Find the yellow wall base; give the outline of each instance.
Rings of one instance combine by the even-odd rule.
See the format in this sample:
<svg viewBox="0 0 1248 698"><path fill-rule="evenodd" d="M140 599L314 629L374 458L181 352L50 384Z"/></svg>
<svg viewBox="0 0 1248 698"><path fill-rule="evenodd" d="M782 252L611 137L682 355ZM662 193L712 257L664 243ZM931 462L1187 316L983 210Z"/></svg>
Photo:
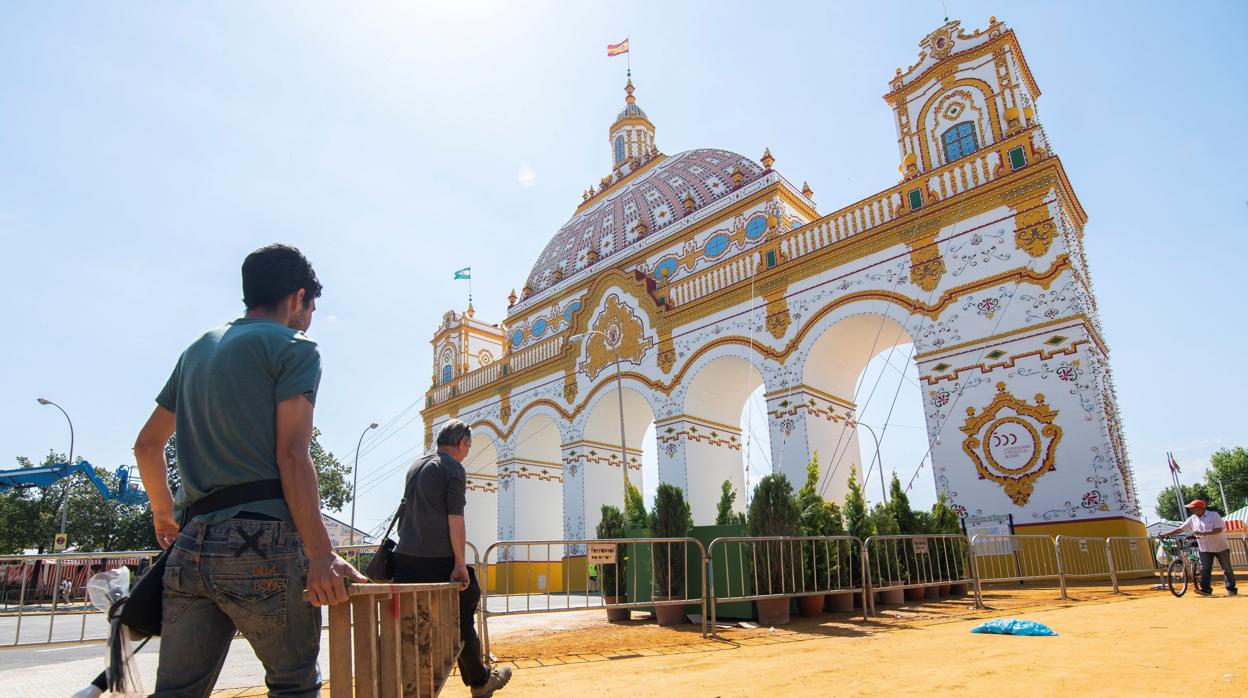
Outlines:
<svg viewBox="0 0 1248 698"><path fill-rule="evenodd" d="M1102 538L1123 536L1136 537L1147 536L1144 524L1140 521L1119 517L1111 518L1092 520L1030 524L1016 524L1015 530L1018 535L1049 535L1055 537L1059 535Z"/></svg>

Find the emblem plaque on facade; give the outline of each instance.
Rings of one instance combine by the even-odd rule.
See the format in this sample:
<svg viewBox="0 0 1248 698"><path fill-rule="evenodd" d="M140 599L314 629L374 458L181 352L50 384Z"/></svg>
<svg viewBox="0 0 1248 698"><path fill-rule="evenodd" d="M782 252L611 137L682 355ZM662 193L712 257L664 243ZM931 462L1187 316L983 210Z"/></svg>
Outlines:
<svg viewBox="0 0 1248 698"><path fill-rule="evenodd" d="M1023 506L1030 498L1036 481L1044 474L1055 469L1055 452L1062 435L1062 429L1053 423L1059 412L1046 405L1044 394L1036 394L1033 406L1013 396L1003 382L997 384L997 394L987 408L977 414L975 408L967 407L968 419L961 429L967 436L962 445L963 449L975 464L980 479L987 479L1002 485L1005 492L1016 505Z"/></svg>

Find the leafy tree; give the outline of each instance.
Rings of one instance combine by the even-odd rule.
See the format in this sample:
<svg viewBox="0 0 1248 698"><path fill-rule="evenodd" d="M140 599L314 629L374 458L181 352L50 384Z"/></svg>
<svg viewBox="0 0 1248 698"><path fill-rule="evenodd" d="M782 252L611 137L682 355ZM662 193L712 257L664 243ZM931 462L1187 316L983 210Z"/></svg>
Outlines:
<svg viewBox="0 0 1248 698"><path fill-rule="evenodd" d="M648 528L649 522L642 495L638 488L629 479L626 483L626 494L624 516L627 529L643 530Z"/></svg>
<svg viewBox="0 0 1248 698"><path fill-rule="evenodd" d="M961 533L960 521L955 510L948 505L944 491L938 493L937 500L932 509L932 529L934 533L953 534Z"/></svg>
<svg viewBox="0 0 1248 698"><path fill-rule="evenodd" d="M826 504L818 492L819 472L818 454L814 453L807 467L807 479L798 493L796 503L798 511L800 533L805 536L823 536L830 535L831 522Z"/></svg>
<svg viewBox="0 0 1248 698"><path fill-rule="evenodd" d="M1162 490L1158 497L1157 512L1162 519L1173 521L1183 521L1189 514L1186 509L1180 507L1175 493L1176 491L1173 485ZM1184 504L1194 499L1202 499L1208 504L1210 508L1220 512L1225 511L1221 504L1216 488L1210 489L1205 481L1189 484L1183 484L1181 498Z"/></svg>
<svg viewBox="0 0 1248 698"><path fill-rule="evenodd" d="M792 536L798 533L799 521L798 506L793 494L792 486L786 475L775 473L763 477L756 486L750 505L748 520L749 536L756 537ZM758 593L780 593L786 589L792 589L791 573L784 560L793 553L785 550L786 542L771 541L755 544L755 554L750 556L761 569L757 570L760 588Z"/></svg>
<svg viewBox="0 0 1248 698"><path fill-rule="evenodd" d="M841 507L834 502L827 502L825 506L828 525L829 526L827 535L838 536L846 535L845 524L844 517L842 513Z"/></svg>
<svg viewBox="0 0 1248 698"><path fill-rule="evenodd" d="M922 527L916 514L911 508L908 497L900 484L897 474L894 471L890 485L890 498L889 507L902 534L910 535L930 532Z"/></svg>
<svg viewBox="0 0 1248 698"><path fill-rule="evenodd" d="M848 534L865 541L872 533L871 523L868 517L865 499L863 495L861 487L857 481L856 467L851 465L844 511L845 526Z"/></svg>
<svg viewBox="0 0 1248 698"><path fill-rule="evenodd" d="M1219 478L1228 501L1221 503L1225 508L1226 513L1248 505L1248 449L1242 447L1220 449L1211 456L1210 469L1206 471L1206 484L1211 492L1219 490L1218 483Z"/></svg>
<svg viewBox="0 0 1248 698"><path fill-rule="evenodd" d="M332 453L321 446L318 440L322 432L314 427L310 447L311 456L316 469L319 488L321 508L336 512L341 511L344 505L350 503L353 494L350 481L351 469L338 461Z"/></svg>
<svg viewBox="0 0 1248 698"><path fill-rule="evenodd" d="M814 453L807 467L807 479L798 493L796 502L798 513L800 535L818 537L832 535L831 530L833 525L828 507L818 492L819 474L818 454ZM840 544L817 541L802 542L803 570L806 590L819 590L830 578L829 565L836 556Z"/></svg>
<svg viewBox="0 0 1248 698"><path fill-rule="evenodd" d="M721 485L721 497L717 505L716 525L744 524L746 520L744 512L735 512L733 508L738 494L730 480L724 480Z"/></svg>
<svg viewBox="0 0 1248 698"><path fill-rule="evenodd" d="M617 563L599 565L602 595L607 596L625 596L627 579L626 556L624 546L617 546ZM625 521L623 513L616 507L604 504L601 508L601 518L596 529L596 534L599 539L616 539L623 538L625 534Z"/></svg>
<svg viewBox="0 0 1248 698"><path fill-rule="evenodd" d="M657 488L654 508L649 517L649 531L654 538L678 538L687 536L693 525L690 506L681 488L669 483L660 483ZM682 543L674 544L662 544L656 543L651 545L655 585L653 594L657 596L683 596L685 584L686 545Z"/></svg>

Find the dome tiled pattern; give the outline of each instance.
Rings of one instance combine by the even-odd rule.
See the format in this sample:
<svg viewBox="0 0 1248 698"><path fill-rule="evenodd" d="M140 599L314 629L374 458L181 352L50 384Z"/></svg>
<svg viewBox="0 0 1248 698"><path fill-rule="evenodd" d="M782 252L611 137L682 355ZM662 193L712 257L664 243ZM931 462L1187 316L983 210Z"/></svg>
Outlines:
<svg viewBox="0 0 1248 698"><path fill-rule="evenodd" d="M602 261L636 241L638 221L644 222L648 236L652 236L684 215L683 198L692 193L696 210L728 194L733 190L732 173L739 166L745 175L742 186L763 175L764 170L759 164L737 153L718 149L694 149L671 156L575 216L560 229L538 259L528 277L526 285L536 294L552 285L554 270L561 269L565 277L589 266L589 251L596 248Z"/></svg>

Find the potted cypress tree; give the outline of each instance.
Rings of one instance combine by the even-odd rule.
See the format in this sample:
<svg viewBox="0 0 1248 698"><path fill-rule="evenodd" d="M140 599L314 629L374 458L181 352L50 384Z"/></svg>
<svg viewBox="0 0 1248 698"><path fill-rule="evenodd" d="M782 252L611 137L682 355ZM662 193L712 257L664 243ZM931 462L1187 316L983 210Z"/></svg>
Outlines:
<svg viewBox="0 0 1248 698"><path fill-rule="evenodd" d="M870 572L876 584L886 580L906 579L900 556L895 546L885 545L879 547L873 554ZM869 517L872 530L878 535L898 535L900 530L891 508L878 503L871 511ZM885 604L900 604L905 602L905 595L902 589L895 588L878 591L878 602Z"/></svg>
<svg viewBox="0 0 1248 698"><path fill-rule="evenodd" d="M965 595L968 591L968 584L963 581L964 569L965 560L962 555L964 551L958 547L951 546L947 560L942 560L942 571L945 579L950 580L949 594L957 596ZM960 522L956 512L952 507L948 506L944 492L939 492L931 513L932 529L935 533L950 534L958 534L962 532Z"/></svg>
<svg viewBox="0 0 1248 698"><path fill-rule="evenodd" d="M845 553L850 553L854 547L843 548L844 543L837 543L833 549L833 556L829 563L829 574L834 583L843 587L857 586L862 580L860 568L850 562L850 557ZM825 506L828 536L846 536L844 519L841 508L834 502L827 502ZM826 595L825 610L843 612L852 611L855 599L861 599L860 595L851 592L830 594Z"/></svg>
<svg viewBox="0 0 1248 698"><path fill-rule="evenodd" d="M863 543L871 535L872 531L864 497L856 476L856 467L851 464L850 472L847 485L848 489L843 510L845 526L848 535L853 536ZM850 550L848 561L853 573L865 577L863 567L864 562L861 557L861 552L855 544ZM859 606L862 602L862 596L854 595L854 604Z"/></svg>
<svg viewBox="0 0 1248 698"><path fill-rule="evenodd" d="M898 533L905 535L916 535L929 532L921 526L917 513L911 509L908 497L902 488L895 472L890 483L890 494L888 506L893 515ZM920 558L914 551L913 545L906 541L896 541L882 546L882 550L887 549L898 562L898 569L893 573L906 581L921 579L928 561ZM915 587L903 590L906 601L922 601L929 592L935 593L936 588Z"/></svg>
<svg viewBox="0 0 1248 698"><path fill-rule="evenodd" d="M756 487L750 506L748 519L750 537L792 537L798 532L798 511L791 484L784 474L771 474L762 478ZM760 568L757 572L758 586L757 593L785 594L793 591L791 578L793 566L791 546L784 542L773 541L757 544L755 558ZM781 625L789 623L789 597L783 597L755 601L760 624Z"/></svg>
<svg viewBox="0 0 1248 698"><path fill-rule="evenodd" d="M606 613L609 621L625 621L630 619L630 611L626 608L610 608L611 605L625 602L627 598L626 591L627 575L626 558L623 545L616 548L617 564L599 566L599 576L604 603L608 606ZM597 538L602 539L619 539L625 536L625 515L615 506L605 505L601 509L601 519L596 528Z"/></svg>
<svg viewBox="0 0 1248 698"><path fill-rule="evenodd" d="M733 512L737 493L730 480L724 480L721 485L721 497L717 505L717 511L715 525L719 526L730 525L746 525L746 515L742 512Z"/></svg>
<svg viewBox="0 0 1248 698"><path fill-rule="evenodd" d="M800 533L804 536L819 537L829 535L830 523L828 510L824 501L817 491L819 476L818 455L816 451L807 467L807 478L797 497ZM815 541L804 541L801 545L803 561L803 585L798 589L808 592L825 590L829 583L832 546ZM798 611L804 617L816 617L822 613L826 594L807 594L797 597Z"/></svg>
<svg viewBox="0 0 1248 698"><path fill-rule="evenodd" d="M649 531L654 538L682 538L687 536L692 528L691 509L681 488L663 482L657 487L654 509L649 518ZM667 601L685 598L686 562L686 543L652 544L653 577L655 584L652 595L652 601ZM655 615L661 626L679 625L684 619L684 607L680 605L655 606Z"/></svg>

